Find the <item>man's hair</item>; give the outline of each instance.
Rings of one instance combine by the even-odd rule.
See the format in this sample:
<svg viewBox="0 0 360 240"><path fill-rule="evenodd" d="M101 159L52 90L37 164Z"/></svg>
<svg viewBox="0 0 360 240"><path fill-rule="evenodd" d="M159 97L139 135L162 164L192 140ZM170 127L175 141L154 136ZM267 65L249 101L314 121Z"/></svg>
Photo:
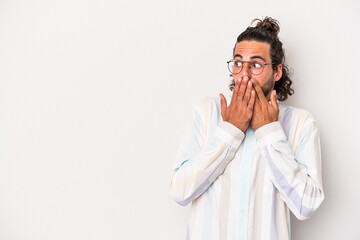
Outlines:
<svg viewBox="0 0 360 240"><path fill-rule="evenodd" d="M294 91L291 87L292 81L289 76L289 70L285 63L285 57L284 50L282 47L282 42L279 40L278 35L280 29L278 21L270 17L266 17L262 20L258 19L254 19L251 23L252 24L257 21L258 21L255 27L249 27L243 32L238 36L237 41L234 47L233 53L234 55L236 44L242 41L247 41L256 40L254 41L269 43L270 47L270 52L271 62L277 63L273 65L273 69L276 70L278 65L282 63L282 76L277 82L276 80L274 88L276 91L278 100L283 101L287 99L289 95L293 95ZM229 86L231 92L234 88L236 86L233 78Z"/></svg>

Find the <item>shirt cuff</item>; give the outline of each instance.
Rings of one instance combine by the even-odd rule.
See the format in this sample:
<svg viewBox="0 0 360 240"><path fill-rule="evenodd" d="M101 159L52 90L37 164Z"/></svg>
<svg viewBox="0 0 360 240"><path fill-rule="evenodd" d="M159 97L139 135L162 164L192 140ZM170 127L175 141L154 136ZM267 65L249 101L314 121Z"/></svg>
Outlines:
<svg viewBox="0 0 360 240"><path fill-rule="evenodd" d="M218 126L214 134L217 137L224 141L230 145L235 148L238 148L240 145L245 136L245 134L239 129L230 123L225 121L222 121Z"/></svg>
<svg viewBox="0 0 360 240"><path fill-rule="evenodd" d="M277 141L286 140L286 136L281 125L279 121L277 121L265 125L259 128L255 131L255 135L257 140L258 141L265 145L273 143Z"/></svg>

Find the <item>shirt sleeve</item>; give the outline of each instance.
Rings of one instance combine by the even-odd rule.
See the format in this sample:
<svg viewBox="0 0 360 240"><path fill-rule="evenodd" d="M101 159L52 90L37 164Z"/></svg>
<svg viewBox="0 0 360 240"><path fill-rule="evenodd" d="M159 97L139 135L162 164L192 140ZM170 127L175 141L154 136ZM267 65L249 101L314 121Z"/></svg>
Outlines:
<svg viewBox="0 0 360 240"><path fill-rule="evenodd" d="M306 121L301 131L300 140L296 150L296 155L291 149L280 122L274 122L266 125L258 129L255 133L256 137L260 143L261 155L266 162L267 168L270 172L271 177L274 185L280 193L282 199L293 213L299 220L303 220L312 216L316 210L324 200L324 194L322 185L321 166L321 155L320 142L318 129L314 120L311 115Z"/></svg>
<svg viewBox="0 0 360 240"><path fill-rule="evenodd" d="M170 179L170 194L175 201L181 205L186 205L204 193L207 189L224 171L229 162L234 158L236 152L244 138L244 134L240 129L229 123L221 120L215 127L215 130L211 133L208 129L210 126L210 122L214 122L214 111L218 111L215 102L209 98L207 98L194 105L193 110L180 142Z"/></svg>

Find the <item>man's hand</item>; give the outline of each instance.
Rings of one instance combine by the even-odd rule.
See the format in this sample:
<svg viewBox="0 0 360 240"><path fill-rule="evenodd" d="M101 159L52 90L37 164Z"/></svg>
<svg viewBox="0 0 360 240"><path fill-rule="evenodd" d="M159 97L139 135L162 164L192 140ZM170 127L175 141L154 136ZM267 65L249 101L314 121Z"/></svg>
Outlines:
<svg viewBox="0 0 360 240"><path fill-rule="evenodd" d="M255 99L255 93L252 87L252 83L246 75L244 78L240 78L239 81L236 81L230 105L227 108L227 103L225 97L220 93L221 103L221 113L223 120L228 122L239 128L242 132L246 131L250 123L253 114L253 110Z"/></svg>
<svg viewBox="0 0 360 240"><path fill-rule="evenodd" d="M253 86L256 92L256 97L254 106L254 110L251 122L251 127L255 130L269 123L277 121L278 119L279 110L278 105L276 98L276 91L274 90L272 91L270 99L271 99L271 105L269 102L264 95L264 94L258 83L254 81Z"/></svg>

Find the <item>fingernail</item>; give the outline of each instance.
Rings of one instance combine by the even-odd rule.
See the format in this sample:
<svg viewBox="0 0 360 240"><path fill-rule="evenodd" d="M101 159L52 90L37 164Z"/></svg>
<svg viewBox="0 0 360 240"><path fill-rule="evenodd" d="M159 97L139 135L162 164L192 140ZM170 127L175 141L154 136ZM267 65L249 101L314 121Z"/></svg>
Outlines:
<svg viewBox="0 0 360 240"><path fill-rule="evenodd" d="M273 96L276 96L276 90L273 91Z"/></svg>

